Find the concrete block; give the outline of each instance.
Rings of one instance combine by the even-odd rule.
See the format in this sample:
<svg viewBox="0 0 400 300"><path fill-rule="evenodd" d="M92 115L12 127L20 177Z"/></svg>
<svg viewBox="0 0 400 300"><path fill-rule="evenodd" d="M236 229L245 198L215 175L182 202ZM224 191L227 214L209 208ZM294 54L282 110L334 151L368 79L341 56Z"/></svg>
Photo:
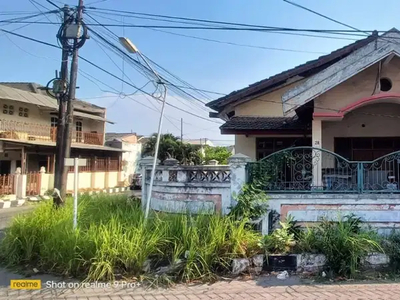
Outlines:
<svg viewBox="0 0 400 300"><path fill-rule="evenodd" d="M369 255L364 258L361 262L364 267L373 268L377 268L386 266L390 263L390 259L389 256L383 253L370 253Z"/></svg>
<svg viewBox="0 0 400 300"><path fill-rule="evenodd" d="M297 254L297 270L300 272L304 271L309 272L317 272L323 268L326 262L326 258L325 255L321 254Z"/></svg>
<svg viewBox="0 0 400 300"><path fill-rule="evenodd" d="M232 262L232 274L234 275L238 275L244 272L248 271L250 264L250 260L246 258L241 258L239 259L233 259Z"/></svg>

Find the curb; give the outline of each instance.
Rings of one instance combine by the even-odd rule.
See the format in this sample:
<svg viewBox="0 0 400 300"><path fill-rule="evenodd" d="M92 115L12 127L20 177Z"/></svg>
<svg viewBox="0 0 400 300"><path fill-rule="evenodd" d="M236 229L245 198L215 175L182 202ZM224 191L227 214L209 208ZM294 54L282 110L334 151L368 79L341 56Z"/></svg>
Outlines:
<svg viewBox="0 0 400 300"><path fill-rule="evenodd" d="M12 200L8 201L0 200L0 209L4 209L14 207L22 206L26 201L25 199L22 199L18 200Z"/></svg>
<svg viewBox="0 0 400 300"><path fill-rule="evenodd" d="M101 190L85 192L78 193L79 196L86 194L91 195L99 194L103 193L107 193L109 194L125 192L129 190L129 187L116 187L114 188L109 188Z"/></svg>
<svg viewBox="0 0 400 300"><path fill-rule="evenodd" d="M5 200L0 200L0 210L2 209L6 209L8 208L21 206L27 202L27 201L32 202L37 202L51 199L51 197L49 196L29 196L24 199L15 200L11 200L3 201ZM97 191L81 192L77 194L80 196L86 194L92 195L104 193L111 194L125 192L129 190L129 187L116 187L118 188L113 188L105 189Z"/></svg>

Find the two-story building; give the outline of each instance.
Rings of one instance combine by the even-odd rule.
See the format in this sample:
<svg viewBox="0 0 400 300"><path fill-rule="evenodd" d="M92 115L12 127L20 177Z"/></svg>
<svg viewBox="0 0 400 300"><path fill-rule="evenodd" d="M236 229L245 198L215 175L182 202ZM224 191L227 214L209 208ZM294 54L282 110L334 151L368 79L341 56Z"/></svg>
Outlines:
<svg viewBox="0 0 400 300"><path fill-rule="evenodd" d="M56 130L58 119L58 107L57 100L47 95L40 85L33 83L26 83L2 82L0 88L0 175L14 173L17 167L21 167L22 173L39 171L40 167L45 167L47 172L54 173L56 137ZM112 148L104 145L105 137L105 124L111 122L106 119L106 109L77 99L74 104L71 157L92 158L86 169L90 170L98 160L98 169L106 169L105 162L112 160L111 166L119 171L121 163L121 149Z"/></svg>

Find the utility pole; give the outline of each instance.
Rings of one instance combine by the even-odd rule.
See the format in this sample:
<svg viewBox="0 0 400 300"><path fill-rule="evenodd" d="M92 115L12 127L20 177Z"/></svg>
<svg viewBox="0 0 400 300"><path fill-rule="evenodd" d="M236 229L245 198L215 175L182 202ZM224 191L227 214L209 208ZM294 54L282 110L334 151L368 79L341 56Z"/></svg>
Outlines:
<svg viewBox="0 0 400 300"><path fill-rule="evenodd" d="M80 0L76 13L71 13L68 5L64 6L64 19L57 35L59 42L62 46L62 59L60 76L59 74L47 84L46 90L49 95L57 98L59 102L58 118L56 136L55 180L54 181L55 192L53 195L53 201L56 206L62 205L66 195L66 187L68 170L65 165L65 158L70 158L71 138L71 127L73 123L73 100L75 100L76 84L78 65L78 49L83 46L87 38L87 27L82 23L83 5L83 0ZM72 58L70 79L68 83L68 67L70 54ZM53 88L49 87L50 83L53 83Z"/></svg>
<svg viewBox="0 0 400 300"><path fill-rule="evenodd" d="M63 45L62 50L62 58L60 76L60 88L62 92L58 94L59 109L58 110L58 117L56 133L56 146L55 169L55 176L54 187L61 191L62 176L64 168L64 137L66 118L66 111L67 107L66 102L67 99L66 96L68 81L68 72L69 52L69 48ZM65 5L63 10L64 12L63 23L66 24L69 18L69 6ZM58 206L62 205L62 199L56 195L53 200L55 205ZM63 31L61 34L65 34Z"/></svg>
<svg viewBox="0 0 400 300"><path fill-rule="evenodd" d="M181 143L183 143L183 118L181 118Z"/></svg>
<svg viewBox="0 0 400 300"><path fill-rule="evenodd" d="M71 152L72 131L73 125L73 101L75 101L76 89L77 84L78 62L78 49L80 48L79 43L79 35L80 31L78 29L77 35L74 40L71 67L71 72L70 77L66 116L67 120L65 126L65 133L63 139L64 154L64 158L70 158ZM62 174L62 178L61 187L60 191L61 197L65 198L67 181L68 169L64 167ZM83 0L79 0L76 19L76 24L80 30L83 30L81 23L82 22L83 6Z"/></svg>

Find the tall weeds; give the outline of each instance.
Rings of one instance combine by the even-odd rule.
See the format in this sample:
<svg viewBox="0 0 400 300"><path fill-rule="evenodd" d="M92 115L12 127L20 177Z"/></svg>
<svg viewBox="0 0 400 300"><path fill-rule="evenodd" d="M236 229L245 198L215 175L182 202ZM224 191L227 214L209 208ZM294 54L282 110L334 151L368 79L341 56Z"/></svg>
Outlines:
<svg viewBox="0 0 400 300"><path fill-rule="evenodd" d="M145 222L141 209L138 205L128 202L124 196L95 195L80 197L78 211L78 229L74 231L72 227L72 205L68 201L65 207L54 209L51 203L44 203L33 212L16 218L8 229L0 247L0 259L9 267L26 266L35 267L41 271L84 278L88 280L113 280L117 274L128 277L143 275L143 267L147 259L151 259L155 268L180 262L179 267L171 275L175 281L208 280L215 278L216 274L227 272L232 258L250 256L258 251L257 243L261 236L246 228L246 220L237 221L232 218L215 215L200 215L199 216L160 214Z"/></svg>
<svg viewBox="0 0 400 300"><path fill-rule="evenodd" d="M354 277L359 269L361 259L371 252L384 252L380 245L378 235L373 231L365 230L361 228L361 220L350 215L342 218L340 216L338 221L324 220L318 225L308 229L302 233L298 247L301 252L312 253L320 253L326 255L326 269L333 275Z"/></svg>

